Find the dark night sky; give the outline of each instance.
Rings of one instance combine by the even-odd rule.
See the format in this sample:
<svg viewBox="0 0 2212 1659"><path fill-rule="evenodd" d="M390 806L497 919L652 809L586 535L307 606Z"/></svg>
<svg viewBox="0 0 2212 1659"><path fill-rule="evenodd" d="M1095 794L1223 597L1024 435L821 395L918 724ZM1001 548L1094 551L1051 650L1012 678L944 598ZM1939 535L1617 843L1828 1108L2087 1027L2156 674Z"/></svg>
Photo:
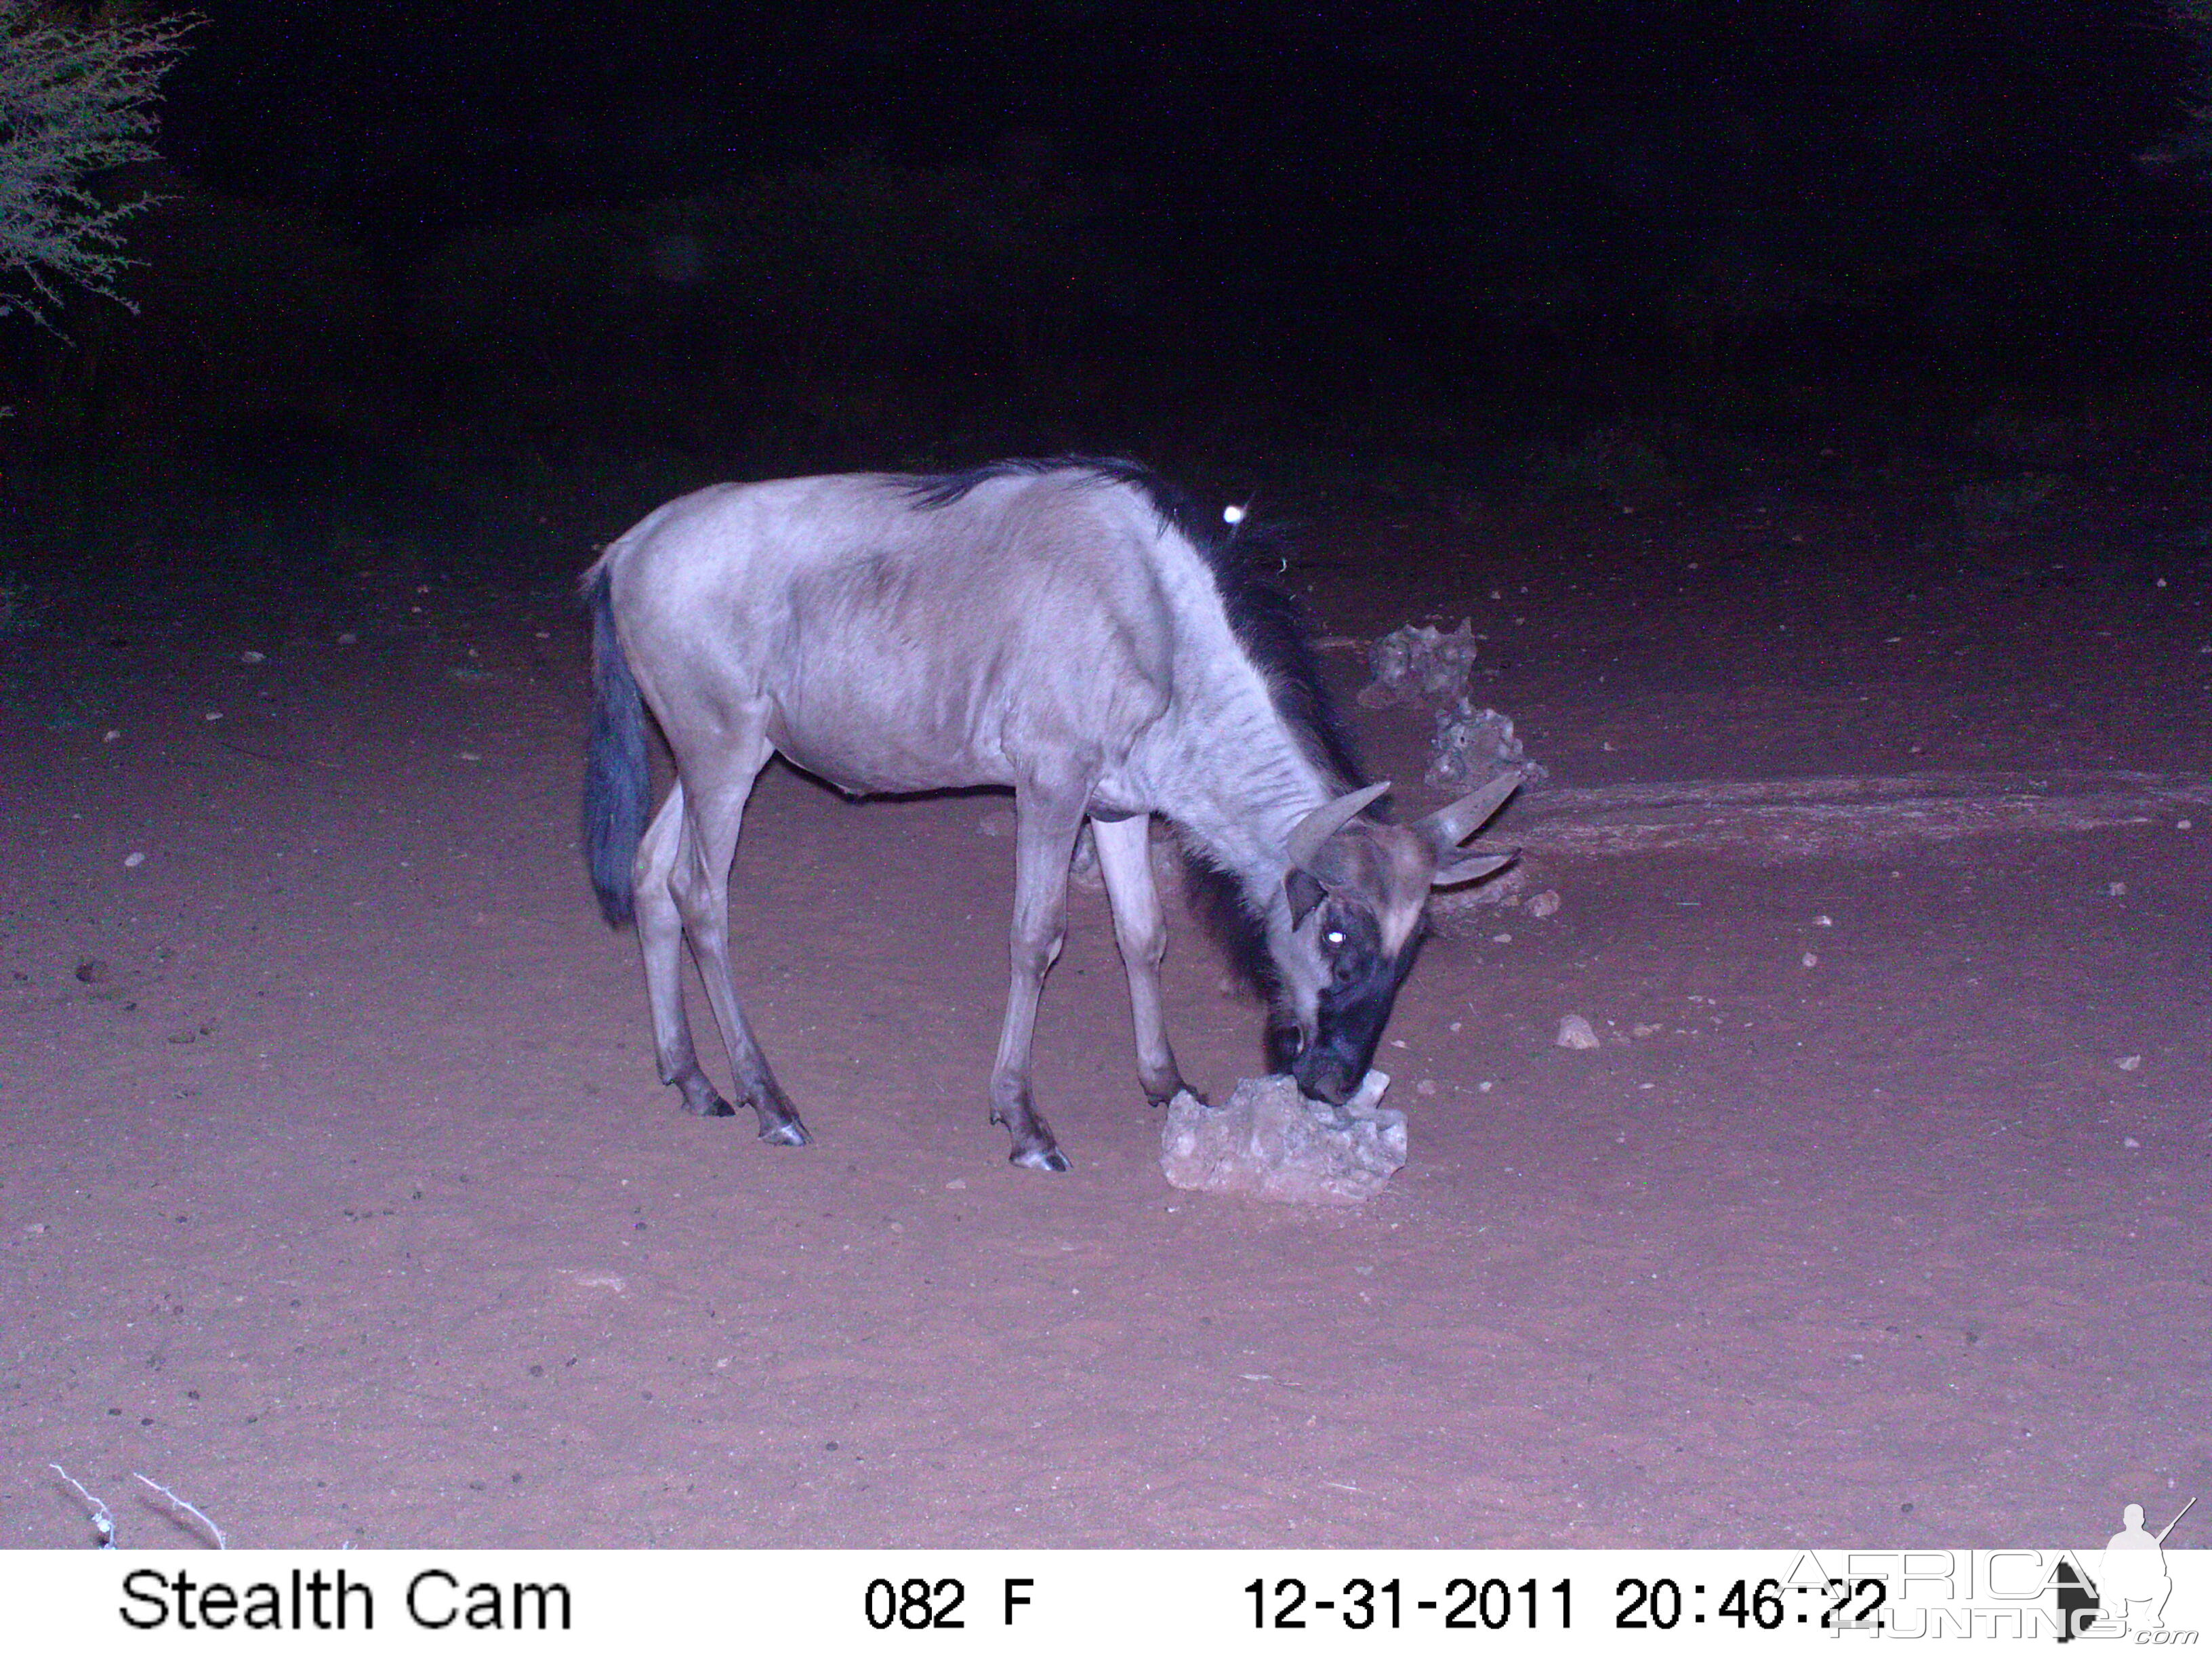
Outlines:
<svg viewBox="0 0 2212 1659"><path fill-rule="evenodd" d="M1937 392L1968 408L2016 378L2056 392L2206 367L2201 270L2212 254L2212 190L2138 160L2184 126L2192 64L2154 0L1742 0L1742 3L1121 3L715 6L696 1L200 0L206 24L166 91L162 143L191 205L143 228L134 362L108 356L106 405L144 428L213 429L228 406L384 411L368 424L574 431L590 416L615 441L705 447L830 437L856 451L894 445L869 422L1006 447L1116 442L1159 410L1220 407L1191 424L1317 426L1431 410L1504 429L1570 429L1653 409L1791 420L1816 407L1916 420Z"/></svg>
<svg viewBox="0 0 2212 1659"><path fill-rule="evenodd" d="M1042 166L1127 184L1176 210L1288 221L1321 234L1417 234L1424 222L1515 208L1672 204L1692 210L1838 204L2106 205L2142 195L2130 157L2174 125L2184 95L2184 55L2148 4L1832 0L1679 6L1590 3L1280 7L939 4L775 9L649 0L615 7L378 0L328 11L260 0L208 0L209 28L172 89L167 142L172 155L219 190L321 208L377 234L431 235L455 222L553 204L708 191L769 166L835 158L862 147L915 165Z"/></svg>

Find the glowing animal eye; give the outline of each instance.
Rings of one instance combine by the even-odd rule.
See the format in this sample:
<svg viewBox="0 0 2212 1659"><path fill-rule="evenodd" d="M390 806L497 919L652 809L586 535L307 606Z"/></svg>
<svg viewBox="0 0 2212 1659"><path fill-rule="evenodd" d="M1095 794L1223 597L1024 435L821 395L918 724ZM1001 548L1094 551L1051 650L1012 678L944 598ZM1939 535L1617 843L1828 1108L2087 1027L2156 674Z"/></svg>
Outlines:
<svg viewBox="0 0 2212 1659"><path fill-rule="evenodd" d="M1328 930L1323 936L1325 942L1333 946L1340 946L1346 942L1346 935L1340 930Z"/></svg>

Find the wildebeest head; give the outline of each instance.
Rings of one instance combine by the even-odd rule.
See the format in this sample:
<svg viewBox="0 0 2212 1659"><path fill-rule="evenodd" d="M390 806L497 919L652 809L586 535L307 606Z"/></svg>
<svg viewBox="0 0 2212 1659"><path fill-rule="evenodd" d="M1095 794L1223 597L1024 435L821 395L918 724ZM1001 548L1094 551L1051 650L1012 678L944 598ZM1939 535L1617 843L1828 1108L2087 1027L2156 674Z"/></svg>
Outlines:
<svg viewBox="0 0 2212 1659"><path fill-rule="evenodd" d="M1272 917L1270 931L1277 981L1268 1036L1269 1061L1274 1071L1288 1071L1304 1094L1337 1105L1350 1098L1369 1067L1400 988L1420 948L1427 899L1432 887L1470 881L1504 867L1516 854L1459 845L1486 823L1521 784L1520 774L1510 773L1408 827L1381 823L1357 816L1391 787L1385 781L1341 797L1313 810L1291 832L1283 908Z"/></svg>

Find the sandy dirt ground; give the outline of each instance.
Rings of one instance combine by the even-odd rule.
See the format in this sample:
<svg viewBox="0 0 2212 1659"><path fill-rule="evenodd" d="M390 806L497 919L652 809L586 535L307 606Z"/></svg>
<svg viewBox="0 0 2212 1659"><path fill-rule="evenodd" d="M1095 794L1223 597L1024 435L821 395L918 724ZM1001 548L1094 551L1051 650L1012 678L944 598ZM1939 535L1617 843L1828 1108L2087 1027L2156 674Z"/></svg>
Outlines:
<svg viewBox="0 0 2212 1659"><path fill-rule="evenodd" d="M2092 835L2002 835L1763 864L1679 851L1544 863L1557 914L1488 907L1431 942L1379 1057L1412 1121L1409 1166L1364 1209L1305 1211L1177 1193L1162 1181L1103 896L1081 889L1038 1031L1039 1097L1077 1168L1059 1178L1011 1169L982 1094L1004 993L1012 848L993 795L850 805L781 766L763 778L738 860L735 952L757 1026L817 1142L799 1152L757 1145L749 1120L695 1121L654 1080L634 942L598 922L574 850L584 666L568 584L584 549L528 562L368 538L325 573L242 567L171 545L0 641L0 1546L91 1542L58 1462L116 1507L126 1547L195 1540L131 1474L164 1480L247 1546L1373 1546L2097 1545L2130 1500L2162 1518L2212 1482L2212 1304L2204 1201L2212 1130L2211 823L2167 811ZM1311 515L1306 586L1324 635L1357 641L1430 615L1486 634L1475 695L1505 709L1562 785L2049 768L2212 773L2212 574L2154 496L2126 489L2026 545L1929 542L1925 498L1813 496L1539 520L1352 511ZM1218 1097L1257 1063L1261 1018L1181 913L1168 978L1183 1069ZM1419 808L1426 710L1360 712L1370 756ZM1594 1052L1553 1045L1571 1012L1606 1039ZM1358 650L1328 658L1354 690Z"/></svg>

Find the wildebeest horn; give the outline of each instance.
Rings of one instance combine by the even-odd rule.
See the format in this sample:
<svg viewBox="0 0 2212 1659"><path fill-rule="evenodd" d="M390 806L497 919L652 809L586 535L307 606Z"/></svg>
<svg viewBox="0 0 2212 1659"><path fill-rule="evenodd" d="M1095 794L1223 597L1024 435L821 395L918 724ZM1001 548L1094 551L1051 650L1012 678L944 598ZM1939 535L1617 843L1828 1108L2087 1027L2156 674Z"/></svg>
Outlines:
<svg viewBox="0 0 2212 1659"><path fill-rule="evenodd" d="M1288 843L1289 863L1292 868L1304 868L1326 842L1351 821L1356 815L1390 789L1392 784L1383 781L1325 803L1304 817L1291 830Z"/></svg>
<svg viewBox="0 0 2212 1659"><path fill-rule="evenodd" d="M1519 771L1507 771L1480 788L1420 820L1415 830L1429 837L1440 855L1448 854L1488 822L1522 784L1523 778Z"/></svg>

